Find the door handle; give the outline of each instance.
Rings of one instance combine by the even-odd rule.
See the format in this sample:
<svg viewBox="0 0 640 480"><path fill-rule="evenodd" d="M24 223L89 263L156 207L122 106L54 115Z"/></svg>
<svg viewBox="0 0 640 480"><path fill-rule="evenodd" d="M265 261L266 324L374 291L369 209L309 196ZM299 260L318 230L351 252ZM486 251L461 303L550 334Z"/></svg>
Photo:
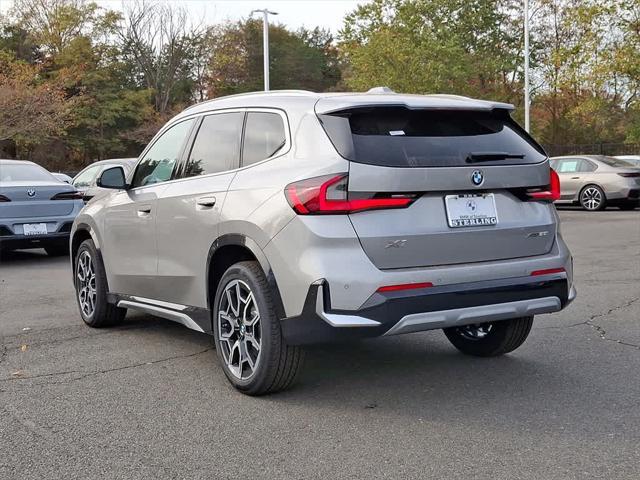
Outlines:
<svg viewBox="0 0 640 480"><path fill-rule="evenodd" d="M571 179L580 179L580 177L578 176L574 177L571 177Z"/></svg>
<svg viewBox="0 0 640 480"><path fill-rule="evenodd" d="M142 205L138 208L137 212L139 217L145 217L149 215L150 215L151 211L152 210L151 205Z"/></svg>
<svg viewBox="0 0 640 480"><path fill-rule="evenodd" d="M197 205L206 208L212 208L214 205L215 207L216 199L214 196L205 196L198 198L196 201Z"/></svg>

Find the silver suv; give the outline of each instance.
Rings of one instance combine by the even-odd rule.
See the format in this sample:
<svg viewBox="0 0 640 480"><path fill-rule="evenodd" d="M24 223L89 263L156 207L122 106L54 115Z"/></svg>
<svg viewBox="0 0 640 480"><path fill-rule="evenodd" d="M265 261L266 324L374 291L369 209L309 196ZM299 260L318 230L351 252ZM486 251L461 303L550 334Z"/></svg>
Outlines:
<svg viewBox="0 0 640 480"><path fill-rule="evenodd" d="M534 315L559 311L573 299L571 255L561 237L553 201L559 197L559 182L542 148L510 118L511 105L444 95L399 95L380 88L363 94L320 94L296 90L228 96L190 107L167 123L143 152L134 170L127 177L120 166L104 170L97 186L114 189L112 194L88 202L72 228L71 255L78 303L83 320L90 326L101 327L121 320L129 308L175 320L194 330L213 335L220 364L231 383L242 392L255 395L281 390L291 385L301 365L303 344L443 329L450 342L463 353L480 356L502 355L520 347L529 333Z"/></svg>

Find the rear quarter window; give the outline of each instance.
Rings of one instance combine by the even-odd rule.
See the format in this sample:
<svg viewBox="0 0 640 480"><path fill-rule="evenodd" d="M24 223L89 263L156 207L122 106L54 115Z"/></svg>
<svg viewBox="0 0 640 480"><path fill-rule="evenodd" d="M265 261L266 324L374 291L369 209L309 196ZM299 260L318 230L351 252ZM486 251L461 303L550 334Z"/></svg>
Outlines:
<svg viewBox="0 0 640 480"><path fill-rule="evenodd" d="M327 134L340 154L351 161L374 165L394 167L448 167L452 166L529 164L543 162L547 157L543 149L504 111L473 111L410 109L402 107L384 107L357 108L318 116Z"/></svg>
<svg viewBox="0 0 640 480"><path fill-rule="evenodd" d="M286 136L285 129L282 117L278 113L260 112L248 112L245 127L242 161L243 166L247 166L274 156L286 145Z"/></svg>

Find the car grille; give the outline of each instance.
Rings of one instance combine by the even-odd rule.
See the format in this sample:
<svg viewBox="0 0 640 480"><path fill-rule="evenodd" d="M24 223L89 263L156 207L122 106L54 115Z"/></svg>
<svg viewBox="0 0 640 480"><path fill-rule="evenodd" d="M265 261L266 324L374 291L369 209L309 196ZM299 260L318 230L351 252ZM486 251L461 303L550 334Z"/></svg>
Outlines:
<svg viewBox="0 0 640 480"><path fill-rule="evenodd" d="M12 236L13 234L8 228L4 226L0 226L0 236Z"/></svg>

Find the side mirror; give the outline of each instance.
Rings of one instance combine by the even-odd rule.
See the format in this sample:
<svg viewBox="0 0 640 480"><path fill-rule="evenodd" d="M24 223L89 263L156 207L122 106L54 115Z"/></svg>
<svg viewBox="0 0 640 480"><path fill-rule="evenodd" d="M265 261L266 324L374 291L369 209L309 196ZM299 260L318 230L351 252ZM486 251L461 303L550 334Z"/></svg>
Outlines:
<svg viewBox="0 0 640 480"><path fill-rule="evenodd" d="M111 189L124 189L127 187L124 169L120 166L115 166L106 169L102 172L97 181L96 185L99 187Z"/></svg>

